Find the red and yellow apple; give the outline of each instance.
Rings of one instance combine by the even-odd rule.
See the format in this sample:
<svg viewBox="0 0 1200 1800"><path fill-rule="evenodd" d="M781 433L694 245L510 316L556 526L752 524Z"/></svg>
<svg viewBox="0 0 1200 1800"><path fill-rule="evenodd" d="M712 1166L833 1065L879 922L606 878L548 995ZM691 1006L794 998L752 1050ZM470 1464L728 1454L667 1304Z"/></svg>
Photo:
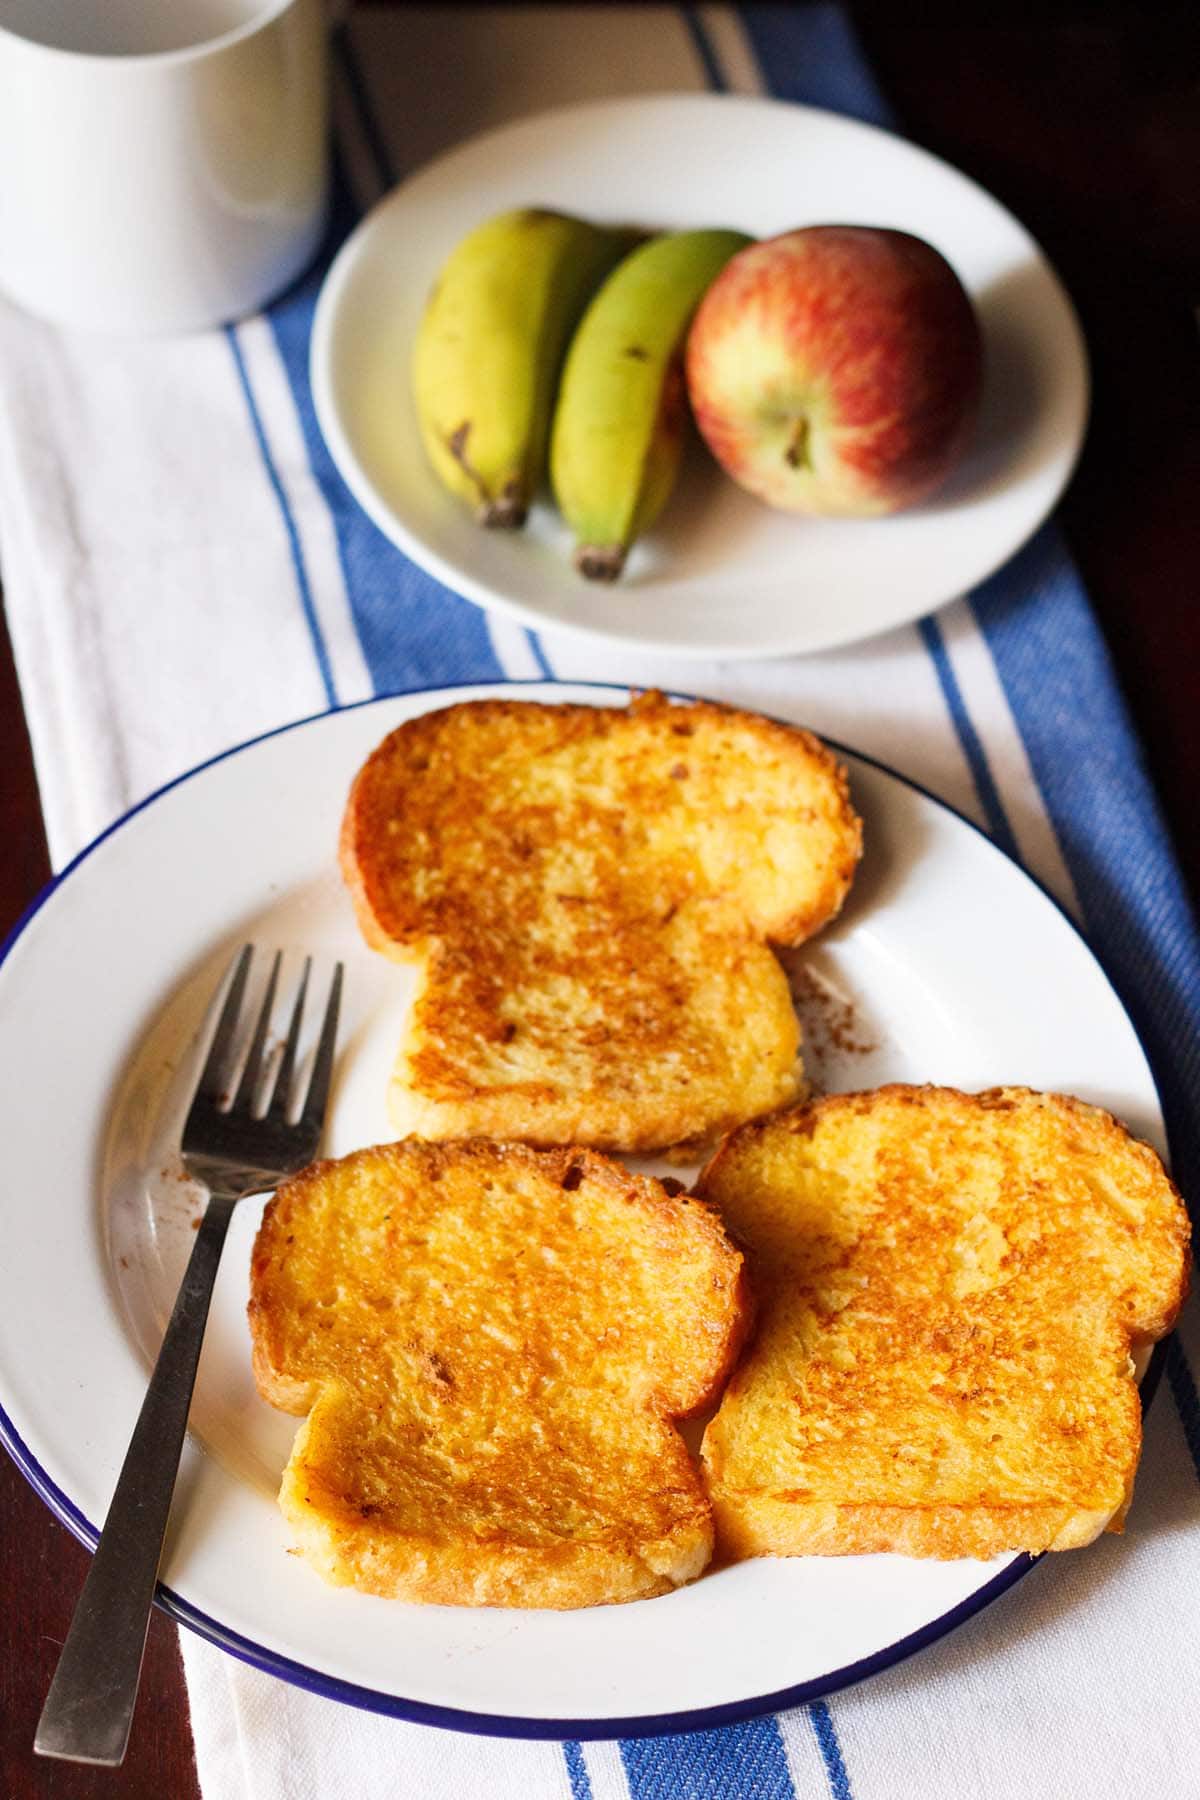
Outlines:
<svg viewBox="0 0 1200 1800"><path fill-rule="evenodd" d="M799 229L753 244L734 256L708 290L691 325L686 354L687 390L700 432L718 461L738 484L774 507L815 515L872 516L893 512L930 495L954 466L969 439L981 387L982 343L975 311L953 268L935 248L917 236L886 228L828 225Z"/></svg>

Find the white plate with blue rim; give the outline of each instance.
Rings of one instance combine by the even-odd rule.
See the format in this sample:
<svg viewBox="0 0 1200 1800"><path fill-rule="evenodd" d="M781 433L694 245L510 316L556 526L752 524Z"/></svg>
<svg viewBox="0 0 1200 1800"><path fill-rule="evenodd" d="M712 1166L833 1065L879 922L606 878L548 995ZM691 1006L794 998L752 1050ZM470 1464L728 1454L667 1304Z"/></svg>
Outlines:
<svg viewBox="0 0 1200 1800"><path fill-rule="evenodd" d="M403 720L460 699L497 694L543 701L620 704L625 691L591 685L515 684L408 694L317 717L227 753L160 792L96 841L45 894L8 941L0 968L0 1058L19 1075L0 1086L5 1255L0 1264L0 1436L43 1498L84 1543L95 1544L187 1252L200 1200L178 1165L178 1133L203 1046L208 1005L235 948L245 941L347 963L346 1003L326 1149L335 1154L387 1137L384 1089L412 993L412 974L365 949L336 869L337 826L353 774L380 739ZM827 1694L903 1658L977 1612L1032 1568L1028 1556L939 1563L888 1556L757 1560L718 1569L668 1597L566 1613L414 1606L328 1586L296 1555L275 1497L297 1424L256 1396L245 1313L250 1250L262 1204L247 1200L236 1214L217 1285L161 1577L160 1603L182 1623L262 1669L350 1704L458 1729L537 1737L607 1737L710 1727ZM971 1090L1008 1082L1073 1092L1118 1114L1136 1134L1164 1149L1159 1099L1134 1030L1097 961L1055 902L971 824L877 763L846 753L854 800L865 820L866 856L843 916L801 953L794 971L810 1077L830 1091L897 1081L940 1081Z"/></svg>
<svg viewBox="0 0 1200 1800"><path fill-rule="evenodd" d="M357 500L390 539L438 580L469 599L532 627L553 627L674 656L740 658L813 652L857 640L918 617L975 586L1009 558L1047 516L1073 471L1089 404L1086 356L1076 316L1053 270L1027 230L987 192L945 162L887 132L817 109L743 95L675 94L579 104L492 130L437 158L377 204L344 245L325 279L313 324L311 374L317 417L334 460ZM426 295L447 253L472 226L505 208L531 204L555 207L596 220L665 229L725 224L761 237L812 223L887 225L924 236L950 260L977 307L986 346L982 411L970 452L945 486L924 504L882 520L817 520L772 512L733 485L697 445L662 520L632 552L623 581L611 588L586 581L572 570L570 533L544 497L521 533L483 531L435 479L421 448L409 379L412 345Z"/></svg>

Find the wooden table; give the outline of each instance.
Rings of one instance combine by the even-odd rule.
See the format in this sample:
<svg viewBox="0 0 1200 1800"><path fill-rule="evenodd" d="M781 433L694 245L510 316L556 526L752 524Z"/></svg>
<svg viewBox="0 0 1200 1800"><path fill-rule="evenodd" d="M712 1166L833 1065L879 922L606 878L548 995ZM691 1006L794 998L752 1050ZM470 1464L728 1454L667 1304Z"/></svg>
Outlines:
<svg viewBox="0 0 1200 1800"><path fill-rule="evenodd" d="M1200 762L1200 350L1196 310L1200 297L1200 115L1200 25L1182 15L1123 5L1056 8L1052 18L960 2L937 24L912 25L906 9L862 0L852 8L864 45L907 133L982 181L1032 229L1065 279L1081 314L1093 359L1094 418L1081 465L1062 506L1062 519L1107 636L1193 893L1200 892L1200 845L1192 828L1192 787ZM8 1800L50 1795L79 1800L116 1793L146 1800L191 1800L197 1791L175 1627L155 1614L129 1757L117 1774L37 1762L29 1749L36 1719L86 1566L87 1555L51 1517L6 1458L0 1457L0 1563L5 1601L0 1663L0 1793ZM6 929L49 876L34 779L7 639L0 637L0 825L0 930Z"/></svg>

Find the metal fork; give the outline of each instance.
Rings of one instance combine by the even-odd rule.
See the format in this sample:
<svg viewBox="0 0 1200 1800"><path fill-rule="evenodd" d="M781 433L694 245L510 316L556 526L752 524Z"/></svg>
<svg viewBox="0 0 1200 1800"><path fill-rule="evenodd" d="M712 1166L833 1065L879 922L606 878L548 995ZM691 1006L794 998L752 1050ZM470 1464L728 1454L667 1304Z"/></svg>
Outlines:
<svg viewBox="0 0 1200 1800"><path fill-rule="evenodd" d="M91 1566L39 1721L34 1748L41 1755L107 1766L120 1765L126 1750L157 1574L217 1268L234 1207L246 1195L265 1192L312 1160L318 1148L331 1081L343 971L339 962L332 980L309 1085L297 1120L291 1122L293 1077L312 959L305 964L272 1094L264 1113L257 1117L253 1105L260 1085L281 957L276 954L237 1090L228 1105L226 1076L254 951L248 944L237 958L204 1069L183 1129L181 1148L186 1171L208 1189L208 1201Z"/></svg>

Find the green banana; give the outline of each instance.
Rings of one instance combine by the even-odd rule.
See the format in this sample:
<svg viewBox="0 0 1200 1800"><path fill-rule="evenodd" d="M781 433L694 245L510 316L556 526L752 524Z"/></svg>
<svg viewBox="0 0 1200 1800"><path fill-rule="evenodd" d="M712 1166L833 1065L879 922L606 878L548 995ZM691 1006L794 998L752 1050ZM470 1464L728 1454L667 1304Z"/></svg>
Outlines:
<svg viewBox="0 0 1200 1800"><path fill-rule="evenodd" d="M686 330L704 292L728 260L753 240L740 232L714 229L663 234L636 248L610 274L587 308L568 350L551 431L550 480L559 509L576 536L575 565L588 578L613 582L620 575L630 546L661 512L674 486L682 449L685 412L681 359Z"/></svg>
<svg viewBox="0 0 1200 1800"><path fill-rule="evenodd" d="M558 375L569 338L594 289L631 244L630 233L603 229L573 217L545 209L523 208L487 220L468 234L448 257L429 296L414 345L412 379L420 431L430 462L446 488L471 506L482 525L519 528L544 474L548 433Z"/></svg>

